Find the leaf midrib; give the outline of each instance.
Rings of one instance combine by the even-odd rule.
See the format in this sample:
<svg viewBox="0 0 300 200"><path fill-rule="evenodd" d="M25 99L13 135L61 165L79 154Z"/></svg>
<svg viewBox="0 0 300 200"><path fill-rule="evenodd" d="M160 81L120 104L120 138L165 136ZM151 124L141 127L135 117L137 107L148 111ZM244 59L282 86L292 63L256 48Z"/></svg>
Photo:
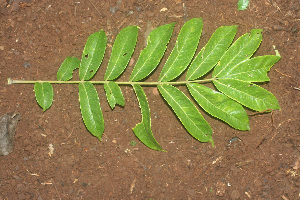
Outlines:
<svg viewBox="0 0 300 200"><path fill-rule="evenodd" d="M208 138L209 136L209 135L204 133L201 129L198 128L196 124L195 124L193 120L190 119L190 118L181 107L177 102L177 100L176 102L172 95L169 94L171 93L166 92L168 91L164 89L162 84L161 87L169 96L170 96L173 101L174 102L178 105L181 110L189 120L190 121L191 121L194 126L195 126L198 131L199 129L199 133L200 131L204 136ZM181 119L180 120L181 122Z"/></svg>
<svg viewBox="0 0 300 200"><path fill-rule="evenodd" d="M86 88L84 84L82 84L84 89L85 94L88 101L88 109L89 107L88 111L90 115L91 117L92 115L92 120L89 121L92 121L93 127L95 129L96 129L96 125L94 116L92 112L91 113L90 99L89 100L87 93L88 95Z"/></svg>
<svg viewBox="0 0 300 200"><path fill-rule="evenodd" d="M236 89L236 88L229 86L216 80L216 82L217 82L222 85L233 89L233 90L238 91L243 94L244 94L252 99L254 99L254 100L258 106L258 100L264 104L265 106L264 100L265 102L265 100L258 97L252 96L249 94L244 92L244 91ZM238 81L246 83L250 84L249 83L249 82L238 80ZM244 104L238 101L239 103L245 106ZM259 107L261 107L260 104ZM247 107L251 108L248 106L247 106ZM225 78L224 80L226 80ZM228 80L230 80L229 78ZM235 101L237 101L236 99Z"/></svg>
<svg viewBox="0 0 300 200"><path fill-rule="evenodd" d="M205 62L213 52L217 46L220 46L221 41L223 41L226 35L227 36L230 32L231 34L231 32L233 28L231 30L227 32L227 33L221 40L213 49L209 54L210 55L207 55L205 59L204 59L198 67L199 68L196 68L192 74L186 79L189 80L190 80L190 79L197 71L201 66L204 62L205 64ZM202 48L204 48L203 51L203 55L205 52L205 46Z"/></svg>
<svg viewBox="0 0 300 200"><path fill-rule="evenodd" d="M244 45L242 49L239 49L241 50L237 53L235 55L230 61L230 62L227 63L227 65L225 65L219 73L214 76L216 77L220 74L226 69L227 69L231 62L232 63L235 59L241 52L243 50L247 47L248 47L249 43L256 39L254 36L251 40L247 41L246 45ZM244 62L248 60L249 60L249 59L253 54L253 52L250 56L249 54L248 57L235 65L233 68L234 68ZM229 73L233 70L228 71L225 75L229 75L227 74ZM226 51L225 54L227 53ZM250 36L251 38L251 35Z"/></svg>
<svg viewBox="0 0 300 200"><path fill-rule="evenodd" d="M90 58L88 62L88 64L84 73L84 77L83 75L82 80L85 80L87 72L89 71L91 65L92 59L93 55L94 57L95 52L94 50L95 50L98 43L98 39L97 42L94 43L96 44L92 43L95 45L91 45L91 50L92 50L94 51L89 52L91 53L86 53L86 51L84 55L87 54L88 54L89 59ZM91 58L90 56L91 54ZM84 57L83 59L85 59Z"/></svg>
<svg viewBox="0 0 300 200"><path fill-rule="evenodd" d="M201 95L203 99L204 98L210 105L212 105L212 107L216 108L216 109L221 111L231 118L232 118L237 122L241 121L237 119L239 118L237 118L231 115L227 112L220 109L213 104L206 98L205 98L206 97L200 94L202 93L200 93L190 85L191 89L192 87L194 91L198 93L197 94ZM209 113L208 111L201 106L205 111ZM218 118L220 119L218 116L214 115L213 116Z"/></svg>
<svg viewBox="0 0 300 200"><path fill-rule="evenodd" d="M168 69L159 80L160 81L164 80L163 79L168 73L172 68L172 67L176 61L177 61L179 56L183 50L184 46L185 46L186 42L189 38L189 37L192 33L193 32L189 32L188 37L187 35L183 41L183 44L180 50L178 51L178 47L179 45L177 40L174 48L172 51L173 52L175 50L177 50L178 53L177 54L176 58L174 60ZM171 54L170 57L172 54L171 52ZM177 49L175 49L176 47Z"/></svg>
<svg viewBox="0 0 300 200"><path fill-rule="evenodd" d="M160 38L159 43L158 41L156 46L155 44L153 51L151 51L150 55L149 55L144 63L138 70L136 74L131 78L130 77L130 81L133 81L134 79L139 73L142 69L144 69L145 66L148 61L151 57L154 52L157 48L163 39L164 37L168 32L168 30L173 26L170 26L165 32L163 35L164 36ZM138 81L137 79L136 81Z"/></svg>
<svg viewBox="0 0 300 200"><path fill-rule="evenodd" d="M118 63L120 57L121 59L121 54L123 53L120 53L117 58L117 59L114 64L113 68L111 69L110 73L105 80L109 80L111 75L116 67L117 62ZM123 42L122 44L123 44L120 52L123 52L123 50L125 47L126 42L129 40L129 34L125 34L128 35L126 37L126 41Z"/></svg>

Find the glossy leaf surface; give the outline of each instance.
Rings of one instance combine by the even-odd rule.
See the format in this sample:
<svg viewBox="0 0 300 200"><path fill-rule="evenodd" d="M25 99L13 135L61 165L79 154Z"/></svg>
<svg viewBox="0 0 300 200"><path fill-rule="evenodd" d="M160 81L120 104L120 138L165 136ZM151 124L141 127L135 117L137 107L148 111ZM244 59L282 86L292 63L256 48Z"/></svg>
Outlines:
<svg viewBox="0 0 300 200"><path fill-rule="evenodd" d="M104 84L104 87L106 94L108 102L112 110L115 106L117 104L123 106L125 105L125 101L120 87L114 82L109 82L108 84Z"/></svg>
<svg viewBox="0 0 300 200"><path fill-rule="evenodd" d="M183 26L178 36L174 47L160 74L158 81L163 82L171 81L180 75L187 67L191 61L194 55L197 48L202 31L203 23L201 18L195 18L186 22Z"/></svg>
<svg viewBox="0 0 300 200"><path fill-rule="evenodd" d="M101 31L94 33L91 35L89 37L84 48L81 61L79 70L79 74L80 80L90 80L96 73L99 68L100 65L104 56L106 48L106 43L107 41L105 33L102 29Z"/></svg>
<svg viewBox="0 0 300 200"><path fill-rule="evenodd" d="M279 56L270 55L266 55L264 56L256 57L248 60L237 65L233 67L229 74L228 74L224 77L220 77L223 78L227 78L250 82L263 82L268 81L270 80L267 74L271 67L280 60Z"/></svg>
<svg viewBox="0 0 300 200"><path fill-rule="evenodd" d="M212 130L210 126L207 122L203 117L196 107L185 94L180 91L180 90L173 86L165 84L161 85L157 85L160 92L164 98L173 110L183 125L191 135L201 142L212 142L213 145L212 134Z"/></svg>
<svg viewBox="0 0 300 200"><path fill-rule="evenodd" d="M202 49L198 54L191 64L187 72L186 79L187 80L194 80L204 75L212 69L220 59L228 48L229 46L232 42L234 38L237 31L237 26L225 26L218 28L213 34L206 45Z"/></svg>
<svg viewBox="0 0 300 200"><path fill-rule="evenodd" d="M234 100L247 107L256 111L265 111L271 109L275 110L276 109L280 109L280 107L276 98L273 94L262 88L257 85L247 82L231 79L222 79L214 81L214 84L217 88L219 90Z"/></svg>
<svg viewBox="0 0 300 200"><path fill-rule="evenodd" d="M113 80L119 77L121 74L125 69L134 51L137 40L138 32L138 27L136 26L128 26L120 31L115 40L112 50L111 55L106 72L104 78L106 80Z"/></svg>
<svg viewBox="0 0 300 200"><path fill-rule="evenodd" d="M145 78L157 67L161 60L164 54L173 31L175 24L176 23L170 23L172 24L167 24L159 27L153 30L149 35L147 41L147 47L143 50L141 52L133 71L130 77L130 81L137 81L141 80Z"/></svg>
<svg viewBox="0 0 300 200"><path fill-rule="evenodd" d="M141 86L139 85L133 85L134 90L136 95L138 99L141 110L142 115L142 119L141 123L137 124L133 130L136 136L147 146L152 149L162 151L162 149L158 142L155 139L152 132L151 127L151 117L149 105L145 94Z"/></svg>
<svg viewBox="0 0 300 200"><path fill-rule="evenodd" d="M243 62L249 59L257 49L261 43L262 37L261 32L263 31L260 29L254 29L249 33L245 34L236 40L232 46L228 49L222 57L218 64L216 66L213 73L213 77L223 77L228 75L236 65L238 65Z"/></svg>
<svg viewBox="0 0 300 200"><path fill-rule="evenodd" d="M82 117L86 127L89 131L89 132L100 140L104 130L104 121L100 105L99 97L95 88L90 82L82 82L84 83L79 83L79 98L80 106Z"/></svg>
<svg viewBox="0 0 300 200"><path fill-rule="evenodd" d="M36 99L40 107L41 106L43 109L43 111L46 111L52 105L53 99L53 88L51 84L47 82L43 82L43 83L36 82L34 85L34 90Z"/></svg>
<svg viewBox="0 0 300 200"><path fill-rule="evenodd" d="M229 98L225 95L210 88L201 85L196 83L191 83L187 85L190 92L200 106L207 112L213 116L218 118L229 124L231 126L237 129L242 130L249 130L250 128L249 124L249 120L246 112L242 106L238 103Z"/></svg>
<svg viewBox="0 0 300 200"><path fill-rule="evenodd" d="M72 79L73 73L74 70L79 68L80 62L80 60L76 57L67 57L62 64L57 73L57 80L60 81L67 81L71 79Z"/></svg>

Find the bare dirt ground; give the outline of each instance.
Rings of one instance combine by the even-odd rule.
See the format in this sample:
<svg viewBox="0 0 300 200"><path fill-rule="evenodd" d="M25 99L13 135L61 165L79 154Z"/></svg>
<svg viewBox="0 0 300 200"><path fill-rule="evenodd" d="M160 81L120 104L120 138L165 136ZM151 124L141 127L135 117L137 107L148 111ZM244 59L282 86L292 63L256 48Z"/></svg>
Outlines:
<svg viewBox="0 0 300 200"><path fill-rule="evenodd" d="M237 11L237 0L206 0L202 1L172 0L147 1L141 0L121 1L71 0L61 1L47 0L8 5L6 1L0 0L0 115L17 110L22 115L16 130L15 147L13 152L7 156L0 157L0 200L9 199L149 199L275 199L292 200L300 198L300 178L299 164L300 130L299 101L300 93L299 52L299 16L300 2L295 0L252 0L248 10ZM261 85L278 97L281 110L266 114L255 113L248 110L250 121L251 131L238 131L204 113L203 115L213 128L215 147L208 143L201 143L192 138L186 131L161 97L152 87L144 88L149 102L152 115L152 128L155 136L166 152L158 152L145 147L135 136L131 129L141 120L140 109L131 87L122 87L126 102L125 107L118 107L112 111L107 103L102 85L97 86L106 125L102 143L89 133L82 122L78 100L78 90L76 85L54 85L55 96L52 107L44 113L35 100L33 85L7 85L7 78L31 80L55 80L58 68L67 56L80 57L88 35L102 29L106 32L108 39L108 48L102 65L94 80L102 80L113 42L118 32L123 28L130 25L140 26L138 42L133 58L137 60L140 50L144 48L145 35L153 28L167 23L176 22L175 31L166 54L170 53L181 27L187 20L196 17L202 17L204 23L203 32L198 50L202 48L216 29L223 25L239 25L237 37L255 28L263 28L263 41L255 56L270 54L275 55L273 44L283 57L269 72L270 82ZM120 80L127 80L133 67L126 70ZM156 72L151 76L150 80L156 80L161 69L161 64ZM79 76L76 70L75 79Z"/></svg>

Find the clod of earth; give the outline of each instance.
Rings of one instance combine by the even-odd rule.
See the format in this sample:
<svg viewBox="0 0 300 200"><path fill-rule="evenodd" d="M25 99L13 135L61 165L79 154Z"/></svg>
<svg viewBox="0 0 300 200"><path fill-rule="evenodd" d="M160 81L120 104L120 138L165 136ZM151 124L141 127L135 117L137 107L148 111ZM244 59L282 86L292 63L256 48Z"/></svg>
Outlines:
<svg viewBox="0 0 300 200"><path fill-rule="evenodd" d="M1 116L0 121L0 156L5 155L7 155L13 151L14 146L14 142L15 130L21 115L15 112L11 112Z"/></svg>

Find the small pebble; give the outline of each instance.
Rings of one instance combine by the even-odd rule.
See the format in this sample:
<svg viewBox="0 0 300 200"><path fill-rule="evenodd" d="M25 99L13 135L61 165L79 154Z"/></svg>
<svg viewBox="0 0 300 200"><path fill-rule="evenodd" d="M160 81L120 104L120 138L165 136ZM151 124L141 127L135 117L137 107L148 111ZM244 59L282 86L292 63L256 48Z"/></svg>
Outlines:
<svg viewBox="0 0 300 200"><path fill-rule="evenodd" d="M32 66L31 65L31 64L26 62L22 65L26 68L26 69Z"/></svg>
<svg viewBox="0 0 300 200"><path fill-rule="evenodd" d="M131 10L127 13L127 15L131 15L135 13L133 12L135 11Z"/></svg>
<svg viewBox="0 0 300 200"><path fill-rule="evenodd" d="M118 8L114 7L110 7L110 12L111 14L115 14L117 12Z"/></svg>
<svg viewBox="0 0 300 200"><path fill-rule="evenodd" d="M141 12L142 11L142 7L140 6L138 7L136 7L137 12Z"/></svg>

